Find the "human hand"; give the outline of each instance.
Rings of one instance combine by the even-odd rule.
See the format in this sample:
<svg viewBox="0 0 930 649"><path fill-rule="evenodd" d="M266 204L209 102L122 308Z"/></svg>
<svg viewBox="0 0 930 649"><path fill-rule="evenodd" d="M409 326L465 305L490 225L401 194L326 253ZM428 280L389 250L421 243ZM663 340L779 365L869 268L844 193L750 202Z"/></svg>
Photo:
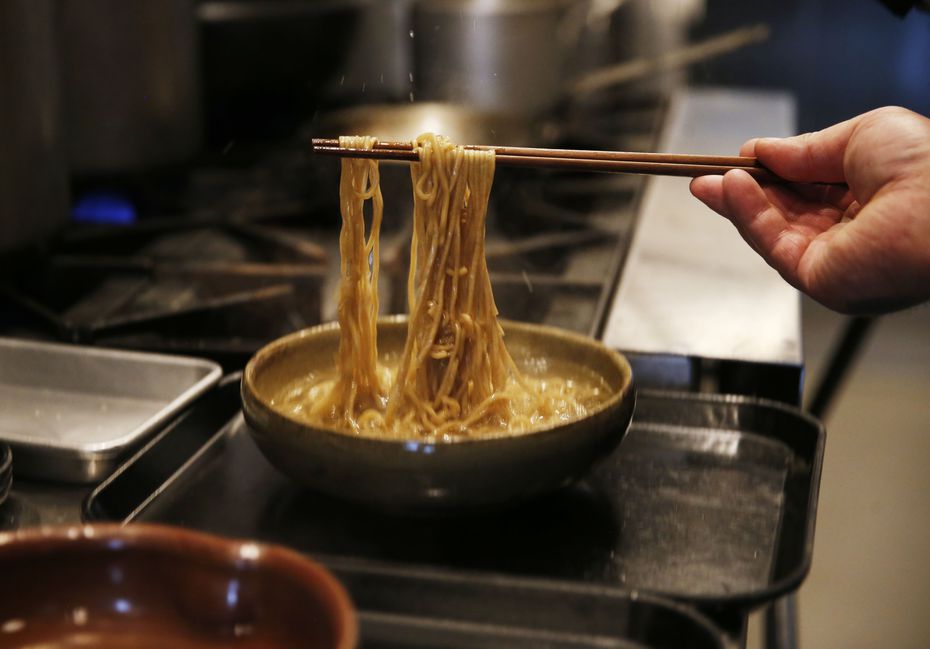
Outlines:
<svg viewBox="0 0 930 649"><path fill-rule="evenodd" d="M814 133L783 139L765 138L746 141L739 155L757 157L759 162L783 178L801 183L847 183L849 190L822 185L761 185L746 172L734 169L723 176L696 177L690 185L693 195L731 221L749 244L792 285L828 307L844 313L881 313L930 300L930 119L902 108L890 107L875 110Z"/></svg>

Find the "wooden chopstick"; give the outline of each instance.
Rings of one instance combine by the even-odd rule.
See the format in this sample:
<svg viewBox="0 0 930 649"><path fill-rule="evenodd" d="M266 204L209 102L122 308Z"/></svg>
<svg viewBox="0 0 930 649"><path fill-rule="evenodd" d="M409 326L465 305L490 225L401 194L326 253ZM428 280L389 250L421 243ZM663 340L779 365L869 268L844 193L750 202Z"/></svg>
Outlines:
<svg viewBox="0 0 930 649"><path fill-rule="evenodd" d="M464 148L476 150L492 150L499 155L559 158L608 160L721 165L728 166L756 166L757 162L755 157L725 156L608 151L496 146L476 145L464 145ZM413 144L408 141L379 141L374 144L374 150L413 151ZM314 150L326 148L340 148L338 139L312 139ZM411 158L397 158L400 159L416 159L415 155Z"/></svg>
<svg viewBox="0 0 930 649"><path fill-rule="evenodd" d="M732 169L742 169L759 180L777 182L782 180L761 166L754 157L603 151L472 145L465 145L468 149L494 150L496 164L500 166L519 166L597 172L628 173L692 177L707 175L720 175ZM344 157L370 158L403 161L418 161L418 156L411 142L376 142L373 149L341 148L337 139L313 139L312 144L314 153Z"/></svg>

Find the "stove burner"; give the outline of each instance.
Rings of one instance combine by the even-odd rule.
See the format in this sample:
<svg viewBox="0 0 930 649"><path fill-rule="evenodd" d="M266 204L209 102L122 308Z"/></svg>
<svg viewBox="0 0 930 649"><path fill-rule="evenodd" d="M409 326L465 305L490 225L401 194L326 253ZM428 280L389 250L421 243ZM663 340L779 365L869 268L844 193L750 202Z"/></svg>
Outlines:
<svg viewBox="0 0 930 649"><path fill-rule="evenodd" d="M290 238L273 227L251 223L193 224L180 221L144 224L134 228L80 230L60 242L47 257L16 274L18 279L4 289L7 300L24 310L57 337L76 342L208 356L238 366L264 343L289 331L320 322L321 289L328 259L325 249L311 241Z"/></svg>

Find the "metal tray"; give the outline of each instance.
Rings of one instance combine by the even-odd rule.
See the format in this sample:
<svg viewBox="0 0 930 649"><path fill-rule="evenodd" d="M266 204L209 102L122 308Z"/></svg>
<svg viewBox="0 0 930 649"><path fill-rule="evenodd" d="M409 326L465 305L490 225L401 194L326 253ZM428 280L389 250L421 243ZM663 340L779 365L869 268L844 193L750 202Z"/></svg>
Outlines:
<svg viewBox="0 0 930 649"><path fill-rule="evenodd" d="M156 521L281 543L318 556L361 558L398 565L422 565L618 586L709 606L748 609L797 588L809 569L825 433L819 423L792 408L758 399L642 391L627 439L589 478L563 491L496 515L435 519L397 517L352 506L301 488L274 470L254 445L240 416L219 433L202 430L196 458L191 457L192 438L166 435L92 492L85 503L85 519Z"/></svg>
<svg viewBox="0 0 930 649"><path fill-rule="evenodd" d="M0 338L0 439L10 444L16 456L16 475L80 483L94 482L107 475L126 454L168 421L216 382L222 374L219 366L209 361L182 357L110 350L73 345L41 343L21 339Z"/></svg>
<svg viewBox="0 0 930 649"><path fill-rule="evenodd" d="M330 559L324 562L348 588L359 611L362 649L413 648L478 649L680 649L724 649L724 636L711 622L688 607L665 600L609 587L601 588L547 580L466 574L452 571L384 566L357 559Z"/></svg>

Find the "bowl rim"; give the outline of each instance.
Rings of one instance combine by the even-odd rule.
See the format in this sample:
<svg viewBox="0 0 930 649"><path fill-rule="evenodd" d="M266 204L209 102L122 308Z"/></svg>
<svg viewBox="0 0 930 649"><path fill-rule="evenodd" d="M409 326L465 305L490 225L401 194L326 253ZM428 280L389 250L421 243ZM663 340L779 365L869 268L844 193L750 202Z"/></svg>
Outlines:
<svg viewBox="0 0 930 649"><path fill-rule="evenodd" d="M116 523L93 523L95 524L43 526L0 533L0 557L11 554L14 561L26 555L65 549L101 549L114 552L134 548L145 548L177 552L179 548L193 556L207 555L231 566L250 568L257 565L267 565L273 570L292 579L297 578L320 596L335 626L335 644L331 649L355 649L358 641L358 624L356 612L347 590L325 566L290 548L277 544L222 536L175 526L145 523L120 524Z"/></svg>
<svg viewBox="0 0 930 649"><path fill-rule="evenodd" d="M414 437L392 438L353 434L330 426L312 425L273 408L264 398L260 397L255 385L257 367L276 352L294 341L340 329L338 321L330 321L296 331L273 340L255 352L244 368L241 381L241 395L243 403L243 412L250 427L254 429L249 412L251 406L256 407L268 415L285 421L290 425L336 438L395 446L405 446L412 442L437 446L461 446L486 444L508 440L534 439L538 436L559 431L565 426L577 423L580 419L562 421L515 435L504 434L475 437L458 436L447 439L418 438ZM633 370L628 360L620 351L609 348L600 341L588 336L553 326L505 319L498 319L505 331L505 342L507 329L542 332L547 335L571 340L577 344L595 348L606 354L625 377L625 383L608 398L587 413L586 417L593 417L620 405L634 390ZM378 317L378 324L402 324L408 321L407 314L393 314Z"/></svg>

